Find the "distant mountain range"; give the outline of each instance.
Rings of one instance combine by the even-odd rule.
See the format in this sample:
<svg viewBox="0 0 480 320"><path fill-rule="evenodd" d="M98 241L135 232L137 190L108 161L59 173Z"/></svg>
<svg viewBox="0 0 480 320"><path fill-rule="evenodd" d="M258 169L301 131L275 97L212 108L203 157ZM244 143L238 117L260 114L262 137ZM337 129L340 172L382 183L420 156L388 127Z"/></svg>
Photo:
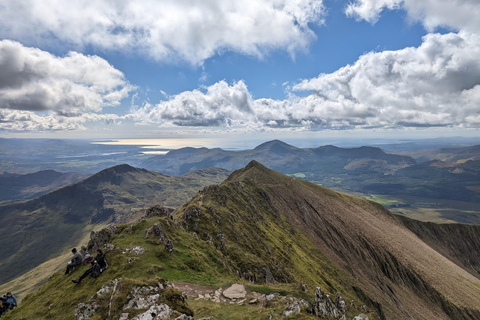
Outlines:
<svg viewBox="0 0 480 320"><path fill-rule="evenodd" d="M218 184L228 176L228 170L214 168L194 171L182 176L175 177L132 167L128 165L120 165L102 171L80 182L56 190L31 200L6 204L0 207L0 283L10 280L67 248L76 245L78 240L87 232L91 231L96 224L133 221L144 213L144 209L159 203L166 206L176 207L188 200L199 190L211 184Z"/></svg>
<svg viewBox="0 0 480 320"><path fill-rule="evenodd" d="M455 163L428 162L420 164L411 157L405 155L389 154L378 148L370 147L363 147L346 149L333 146L324 146L317 148L297 148L278 140L274 140L260 145L253 150L237 151L228 151L219 149L195 148L184 148L146 159L140 162L141 167L168 174L182 174L191 170L209 167L217 167L233 170L241 168L251 161L256 160L277 171L329 187L345 191L388 195L400 197L409 196L437 199L447 199L480 203L480 147L449 149L450 155L447 159L458 159Z"/></svg>
<svg viewBox="0 0 480 320"><path fill-rule="evenodd" d="M197 318L211 316L215 319L231 319L228 314L242 315L234 319L279 319L288 306L304 299L293 319L350 319L362 312L372 320L431 319L480 320L480 226L466 225L441 225L421 222L394 215L377 203L332 190L270 170L253 160L246 167L234 172L223 183L205 188L175 211L173 218L162 215L141 221L131 227L119 225L102 244L111 243L107 256L111 266L95 281L77 286L59 274L54 274L39 292L27 297L22 305L10 314L14 318L40 319L47 314L49 319L73 319L74 310L82 310L88 302L89 317L103 319L132 319L141 312L151 319L150 305L143 304L133 310L125 307L134 296L168 280L182 282L184 287L209 285L219 287L223 284L242 283L250 290L273 295L249 304L245 299L222 303L212 296L210 302L205 295L182 301L189 307L180 309L175 296L182 297L182 292L156 290L159 294L140 297L145 301L165 303L174 309L192 314ZM95 178L115 184L121 179L108 172ZM123 253L126 247L138 246L145 250L143 254ZM318 297L315 286L321 287L328 296ZM77 277L83 271L78 271L71 277ZM161 298L168 293L170 298Z"/></svg>
<svg viewBox="0 0 480 320"><path fill-rule="evenodd" d="M0 201L13 200L21 200L34 198L46 193L54 190L66 185L72 184L88 177L87 175L76 174L72 173L62 173L52 170L44 170L35 173L27 174L0 174Z"/></svg>

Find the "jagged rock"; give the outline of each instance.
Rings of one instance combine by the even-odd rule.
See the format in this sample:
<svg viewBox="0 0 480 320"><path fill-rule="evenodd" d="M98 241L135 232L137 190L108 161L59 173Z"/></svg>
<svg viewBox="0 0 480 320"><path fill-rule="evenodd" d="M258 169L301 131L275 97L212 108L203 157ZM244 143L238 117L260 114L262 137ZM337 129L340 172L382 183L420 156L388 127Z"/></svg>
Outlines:
<svg viewBox="0 0 480 320"><path fill-rule="evenodd" d="M146 237L153 235L159 238L159 240L163 242L165 245L165 249L170 253L175 253L175 250L173 245L173 241L167 237L167 235L163 229L160 223L155 223L153 226L148 229L146 233Z"/></svg>
<svg viewBox="0 0 480 320"><path fill-rule="evenodd" d="M109 241L111 237L117 230L116 226L112 226L101 230L97 232L92 231L90 235L90 239L87 246L87 252L91 254L95 253L97 249L103 249L105 246Z"/></svg>
<svg viewBox="0 0 480 320"><path fill-rule="evenodd" d="M244 286L240 284L233 284L232 286L228 288L223 292L223 296L229 299L237 299L242 298L242 299L246 297L246 291Z"/></svg>
<svg viewBox="0 0 480 320"><path fill-rule="evenodd" d="M139 315L132 319L133 320L155 320L166 319L170 319L172 312L171 308L167 305L165 304L161 304L159 305L155 305L151 306L149 310Z"/></svg>
<svg viewBox="0 0 480 320"><path fill-rule="evenodd" d="M299 300L295 301L291 304L286 307L282 314L283 317L292 316L290 315L296 314L301 312L301 307L304 306L305 308L309 308L310 306L308 302L302 299L303 300Z"/></svg>
<svg viewBox="0 0 480 320"><path fill-rule="evenodd" d="M134 286L128 296L128 302L124 305L123 310L133 309L138 310L145 309L155 305L157 301L160 296L159 293L161 289L159 287L155 287L149 286L150 287L142 286L144 287Z"/></svg>
<svg viewBox="0 0 480 320"><path fill-rule="evenodd" d="M338 292L337 292L335 301L335 305L340 314L345 315L347 311L347 305L344 299L340 293Z"/></svg>
<svg viewBox="0 0 480 320"><path fill-rule="evenodd" d="M352 319L353 320L369 320L368 316L366 316L366 315L362 313L363 314L360 314Z"/></svg>
<svg viewBox="0 0 480 320"><path fill-rule="evenodd" d="M306 293L310 292L309 291L306 285L307 284L302 283L301 286L302 291Z"/></svg>
<svg viewBox="0 0 480 320"><path fill-rule="evenodd" d="M320 287L316 287L315 300L313 306L313 314L319 317L323 317L325 316L332 317L339 320L346 320L345 312L342 311L346 310L346 305L343 299L340 294L337 294L337 303L343 310L339 310L336 305L328 294L324 293Z"/></svg>
<svg viewBox="0 0 480 320"><path fill-rule="evenodd" d="M225 236L224 235L223 231L219 231L217 235L220 241L220 245L217 248L217 250L224 252L226 252L226 247L224 241Z"/></svg>
<svg viewBox="0 0 480 320"><path fill-rule="evenodd" d="M274 283L275 280L269 268L268 267L264 267L265 272L266 276L265 274L265 279L266 283Z"/></svg>
<svg viewBox="0 0 480 320"><path fill-rule="evenodd" d="M176 320L193 320L195 319L191 316L185 315L187 314L183 314L178 317L174 319Z"/></svg>
<svg viewBox="0 0 480 320"><path fill-rule="evenodd" d="M120 316L119 320L128 320L129 313L122 313Z"/></svg>
<svg viewBox="0 0 480 320"><path fill-rule="evenodd" d="M99 306L96 302L91 302L93 303L79 303L75 309L74 314L74 319L77 320L87 320L95 316L97 310Z"/></svg>
<svg viewBox="0 0 480 320"><path fill-rule="evenodd" d="M158 204L156 205L155 205L146 210L146 217L149 218L155 216L161 216L159 217L168 216L174 210L170 208L167 208L159 204Z"/></svg>

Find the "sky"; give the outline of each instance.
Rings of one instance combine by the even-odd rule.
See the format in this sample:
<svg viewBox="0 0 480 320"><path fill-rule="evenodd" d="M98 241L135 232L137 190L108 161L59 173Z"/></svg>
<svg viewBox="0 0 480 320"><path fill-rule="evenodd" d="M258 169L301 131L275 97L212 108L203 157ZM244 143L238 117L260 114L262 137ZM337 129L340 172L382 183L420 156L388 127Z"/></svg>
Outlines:
<svg viewBox="0 0 480 320"><path fill-rule="evenodd" d="M53 0L1 0L0 5L0 137L79 138L105 139L114 138L211 137L247 136L254 137L309 137L334 135L348 137L396 137L479 136L480 129L480 2L476 0L362 0L345 1L327 0L150 0L138 1L116 0L79 1Z"/></svg>

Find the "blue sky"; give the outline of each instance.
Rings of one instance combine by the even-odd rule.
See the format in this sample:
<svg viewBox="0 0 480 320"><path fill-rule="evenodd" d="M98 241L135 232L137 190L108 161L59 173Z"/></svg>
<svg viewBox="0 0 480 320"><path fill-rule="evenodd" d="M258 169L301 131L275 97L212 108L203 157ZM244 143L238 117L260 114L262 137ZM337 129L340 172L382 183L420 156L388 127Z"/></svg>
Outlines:
<svg viewBox="0 0 480 320"><path fill-rule="evenodd" d="M473 0L461 0L453 4L445 0L359 0L355 1L275 0L141 1L100 0L93 4L85 2L23 1L5 0L0 5L0 135L7 137L65 137L122 138L205 135L209 137L235 135L294 137L318 135L368 136L372 137L390 135L420 136L478 135L480 122L480 24L477 20L480 4Z"/></svg>

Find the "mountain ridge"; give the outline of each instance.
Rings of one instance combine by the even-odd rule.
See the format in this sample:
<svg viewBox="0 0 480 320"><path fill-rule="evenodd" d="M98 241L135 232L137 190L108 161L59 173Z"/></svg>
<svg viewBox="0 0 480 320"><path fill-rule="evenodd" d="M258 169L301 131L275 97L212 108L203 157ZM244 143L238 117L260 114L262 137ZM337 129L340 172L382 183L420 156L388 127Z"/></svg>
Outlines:
<svg viewBox="0 0 480 320"><path fill-rule="evenodd" d="M221 182L227 177L227 171L222 169L202 170L198 176L194 173L184 177L175 177L132 167L128 165L119 165L104 170L88 178L74 184L57 189L34 199L6 204L0 207L0 217L3 222L0 226L0 241L6 245L0 248L0 282L6 282L42 262L46 258L69 246L76 246L75 239L82 238L81 234L92 231L94 225L108 223L113 221L124 222L137 219L143 214L141 210L160 202L166 206L176 207L187 200L200 189L208 185ZM32 252L31 257L26 251Z"/></svg>

